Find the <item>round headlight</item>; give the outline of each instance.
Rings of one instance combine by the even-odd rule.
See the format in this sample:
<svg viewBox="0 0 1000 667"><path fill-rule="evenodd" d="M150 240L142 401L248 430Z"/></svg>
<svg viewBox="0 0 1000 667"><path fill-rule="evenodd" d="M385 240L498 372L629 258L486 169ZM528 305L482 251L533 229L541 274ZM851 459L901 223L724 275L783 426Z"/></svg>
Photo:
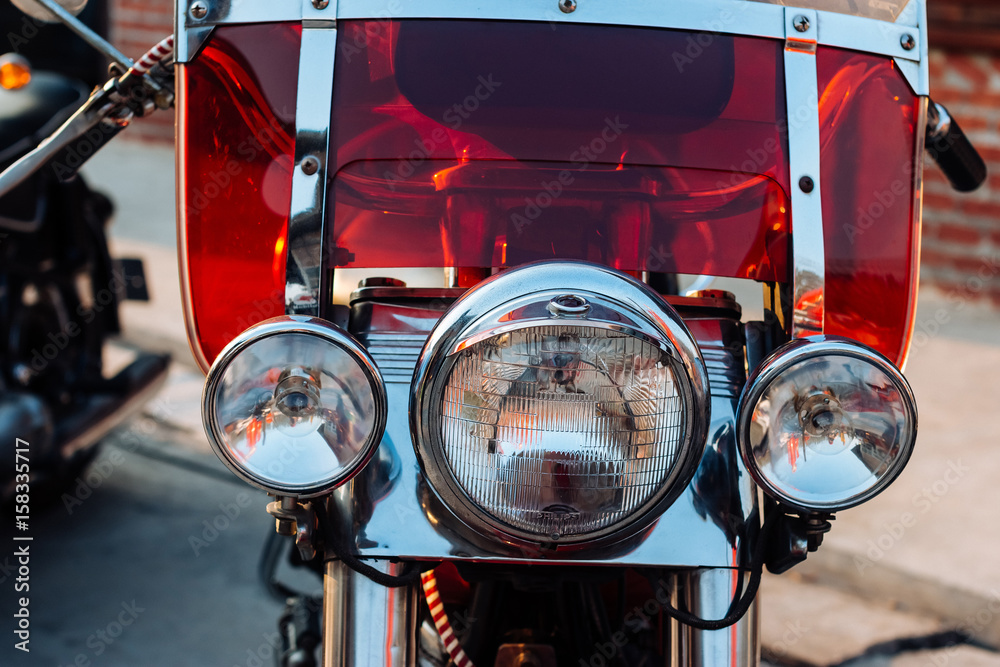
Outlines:
<svg viewBox="0 0 1000 667"><path fill-rule="evenodd" d="M702 455L707 418L706 383L703 363L692 338L676 314L660 297L626 276L586 264L548 263L519 268L483 284L454 305L431 336L418 365L412 411L416 447L428 481L443 502L471 527L487 534L499 533L538 543L591 541L655 519L686 486Z"/></svg>
<svg viewBox="0 0 1000 667"><path fill-rule="evenodd" d="M904 377L887 359L863 345L846 339L820 336L791 342L774 353L748 381L739 409L739 441L741 453L750 473L769 495L792 507L805 511L832 512L855 506L877 495L901 473L912 451L917 431L917 412L912 392Z"/></svg>
<svg viewBox="0 0 1000 667"><path fill-rule="evenodd" d="M384 385L377 368L365 350L351 336L323 320L292 316L273 319L248 329L222 352L208 375L203 401L203 420L214 451L229 468L247 482L276 495L307 497L322 494L346 481L364 466L377 448L385 428L387 404Z"/></svg>

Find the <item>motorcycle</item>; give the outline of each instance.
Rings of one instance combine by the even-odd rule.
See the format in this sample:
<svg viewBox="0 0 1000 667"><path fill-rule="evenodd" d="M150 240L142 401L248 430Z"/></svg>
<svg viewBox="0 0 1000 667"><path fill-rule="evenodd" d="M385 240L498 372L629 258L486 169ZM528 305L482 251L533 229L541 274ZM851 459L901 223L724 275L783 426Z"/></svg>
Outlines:
<svg viewBox="0 0 1000 667"><path fill-rule="evenodd" d="M323 576L322 600L298 594L274 578L282 543L269 543L260 568L272 591L287 599L280 665L372 666L377 665L753 665L759 662L757 593L763 569L783 573L818 549L836 514L869 501L899 477L915 445L918 412L902 372L912 334L919 265L922 160L926 148L958 190L974 190L986 177L985 166L953 119L929 98L924 0L869 4L818 0L806 9L753 0L643 4L536 0L470 8L467 3L194 1L177 5L175 34L106 85L48 141L0 176L0 193L90 132L173 103L177 110L179 256L191 346L207 376L202 417L214 450L235 475L270 494L277 535L292 537L291 559ZM737 278L741 296L712 286L712 277Z"/></svg>
<svg viewBox="0 0 1000 667"><path fill-rule="evenodd" d="M91 188L68 166L53 165L38 171L0 199L0 391L0 432L3 436L3 452L22 465L5 467L0 483L0 501L26 508L29 484L35 501L51 501L92 460L102 437L135 412L164 383L170 357L142 352L112 377L105 377L104 344L120 331L118 304L124 298L146 298L141 260L111 260L104 229L114 210L109 198ZM34 149L87 99L89 92L82 82L61 72L33 70L31 62L21 54L0 55L0 168L6 168ZM46 56L57 62L73 45L63 41L61 50L45 43ZM77 63L75 74L87 74Z"/></svg>

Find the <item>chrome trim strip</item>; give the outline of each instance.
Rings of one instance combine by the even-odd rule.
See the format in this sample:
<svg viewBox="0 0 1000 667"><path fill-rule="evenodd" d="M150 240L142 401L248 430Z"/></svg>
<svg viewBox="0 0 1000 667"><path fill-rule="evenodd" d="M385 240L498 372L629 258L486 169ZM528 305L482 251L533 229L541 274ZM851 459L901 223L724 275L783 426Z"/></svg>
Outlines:
<svg viewBox="0 0 1000 667"><path fill-rule="evenodd" d="M792 336L796 338L823 333L823 322L813 321L797 307L809 297L822 299L825 283L825 257L821 185L820 152L819 99L815 49L819 27L815 11L786 8L786 45L784 57L788 129L794 274Z"/></svg>
<svg viewBox="0 0 1000 667"><path fill-rule="evenodd" d="M735 34L780 39L784 37L783 25L786 8L779 5L745 0L680 0L673 2L642 2L622 3L594 0L579 4L576 10L568 14L559 11L555 0L513 0L491 3L472 3L462 0L342 0L318 11L309 0L300 5L288 0L196 0L208 10L203 18L194 19L185 0L177 0L178 62L193 55L191 40L181 36L184 30L224 24L296 21L333 16L337 19L383 19L432 18L539 21L551 23L583 23L667 28L709 33ZM918 29L895 23L834 12L787 8L798 13L810 11L822 22L819 44L870 52L915 61L920 61L925 40L923 22ZM911 32L920 47L907 51L900 46L900 36Z"/></svg>
<svg viewBox="0 0 1000 667"><path fill-rule="evenodd" d="M323 245L326 211L326 188L337 32L334 21L320 21L310 18L303 23L299 68L296 110L296 140L287 244L286 293L286 313L319 317L323 282L322 269ZM336 16L336 1L328 5L329 16ZM303 0L303 4L312 7L310 0ZM324 10L312 10L311 16Z"/></svg>

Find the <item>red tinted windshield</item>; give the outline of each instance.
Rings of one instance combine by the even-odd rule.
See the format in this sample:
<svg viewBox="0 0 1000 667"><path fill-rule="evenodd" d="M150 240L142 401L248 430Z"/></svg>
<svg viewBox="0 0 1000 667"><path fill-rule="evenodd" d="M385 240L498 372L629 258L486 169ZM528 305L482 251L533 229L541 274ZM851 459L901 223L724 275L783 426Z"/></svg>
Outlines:
<svg viewBox="0 0 1000 667"><path fill-rule="evenodd" d="M700 47L688 33L648 29L582 25L556 28L542 23L445 21L347 22L342 24L335 82L333 228L329 258L339 267L503 267L545 258L587 259L625 270L701 273L774 281L788 280L788 182L781 44L768 40L717 35Z"/></svg>

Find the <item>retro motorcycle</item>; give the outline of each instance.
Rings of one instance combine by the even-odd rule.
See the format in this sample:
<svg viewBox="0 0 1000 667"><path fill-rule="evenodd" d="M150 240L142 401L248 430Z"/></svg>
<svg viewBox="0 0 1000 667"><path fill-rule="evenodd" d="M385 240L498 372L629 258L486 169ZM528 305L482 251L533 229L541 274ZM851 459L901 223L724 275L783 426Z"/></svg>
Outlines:
<svg viewBox="0 0 1000 667"><path fill-rule="evenodd" d="M119 330L118 303L125 298L146 298L141 260L112 260L104 231L113 209L109 198L91 189L69 164L53 163L33 174L0 199L0 431L4 455L13 462L16 448L24 452L0 475L0 503L25 507L29 482L35 502L52 501L95 455L99 441L115 426L136 412L166 379L169 356L142 352L113 376L105 374L103 347ZM46 41L47 34L26 19L38 41L37 61L14 53L0 55L0 170L32 151L88 98L88 88L76 77L89 75L86 58L76 58L72 43ZM0 9L0 18L9 29L20 12L8 5ZM59 65L66 60L70 65L56 72L31 67L35 64Z"/></svg>
<svg viewBox="0 0 1000 667"><path fill-rule="evenodd" d="M175 39L126 69L45 144L0 176L3 188L98 126L155 109L176 76L180 262L191 345L207 376L202 415L216 454L237 476L271 494L277 533L293 538L293 560L323 576L323 600L299 596L272 577L281 545L270 544L263 567L273 591L291 599L281 622L284 664L353 665L749 665L759 661L756 595L763 567L783 573L819 547L835 513L869 501L898 477L914 448L918 413L902 373L913 327L919 260L922 158L926 147L959 190L975 189L986 177L984 164L945 109L929 100L924 0L859 3L817 0L804 9L751 0L621 4L594 0L529 0L476 7L460 2L197 0L177 6ZM738 293L711 287L713 277L737 279Z"/></svg>

